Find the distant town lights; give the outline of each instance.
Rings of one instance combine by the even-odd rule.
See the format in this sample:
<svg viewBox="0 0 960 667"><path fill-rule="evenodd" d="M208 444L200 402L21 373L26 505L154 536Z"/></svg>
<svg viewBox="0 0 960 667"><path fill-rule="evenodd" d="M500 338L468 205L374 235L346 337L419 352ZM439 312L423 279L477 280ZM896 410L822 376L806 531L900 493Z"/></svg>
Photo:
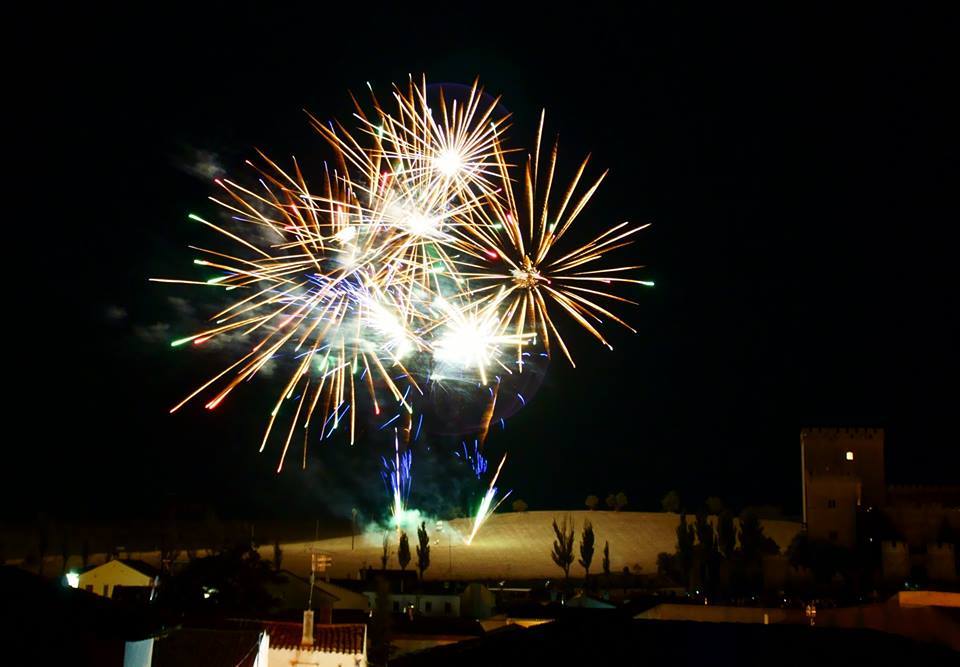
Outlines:
<svg viewBox="0 0 960 667"><path fill-rule="evenodd" d="M854 459L854 455L853 451L847 451L845 455L846 460L849 461L853 461Z"/></svg>

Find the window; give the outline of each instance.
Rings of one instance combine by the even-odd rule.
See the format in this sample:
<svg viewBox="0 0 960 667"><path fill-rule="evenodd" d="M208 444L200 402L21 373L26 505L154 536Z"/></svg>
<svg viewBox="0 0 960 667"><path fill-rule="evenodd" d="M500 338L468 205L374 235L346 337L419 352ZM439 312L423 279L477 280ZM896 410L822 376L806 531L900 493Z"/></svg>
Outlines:
<svg viewBox="0 0 960 667"><path fill-rule="evenodd" d="M836 509L837 505L837 503L836 499L828 499L827 506L830 509Z"/></svg>
<svg viewBox="0 0 960 667"><path fill-rule="evenodd" d="M852 451L846 451L845 457L847 461L853 461L854 459L854 452Z"/></svg>
<svg viewBox="0 0 960 667"><path fill-rule="evenodd" d="M399 601L395 600L393 602L393 611L395 612L399 612L400 610L400 606Z"/></svg>
<svg viewBox="0 0 960 667"><path fill-rule="evenodd" d="M448 613L452 613L452 604L448 601L444 603L444 612L450 614Z"/></svg>
<svg viewBox="0 0 960 667"><path fill-rule="evenodd" d="M425 601L424 607L424 611L428 613L433 611L432 610L432 601L427 600L429 601Z"/></svg>

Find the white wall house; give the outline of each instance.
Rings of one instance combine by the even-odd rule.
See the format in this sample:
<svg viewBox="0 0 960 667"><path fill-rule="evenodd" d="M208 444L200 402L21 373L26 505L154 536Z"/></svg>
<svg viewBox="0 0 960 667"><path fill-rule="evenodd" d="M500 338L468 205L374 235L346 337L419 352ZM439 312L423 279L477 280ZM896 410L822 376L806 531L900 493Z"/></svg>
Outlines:
<svg viewBox="0 0 960 667"><path fill-rule="evenodd" d="M106 597L113 597L117 587L144 588L150 589L152 594L158 583L158 572L150 566L140 561L128 560L112 560L81 572L78 577L78 588Z"/></svg>
<svg viewBox="0 0 960 667"><path fill-rule="evenodd" d="M269 656L268 667L289 667L293 665L309 665L313 667L367 667L366 624L313 624L312 612L308 612L307 632L304 625L297 623L268 623L266 629L269 639Z"/></svg>

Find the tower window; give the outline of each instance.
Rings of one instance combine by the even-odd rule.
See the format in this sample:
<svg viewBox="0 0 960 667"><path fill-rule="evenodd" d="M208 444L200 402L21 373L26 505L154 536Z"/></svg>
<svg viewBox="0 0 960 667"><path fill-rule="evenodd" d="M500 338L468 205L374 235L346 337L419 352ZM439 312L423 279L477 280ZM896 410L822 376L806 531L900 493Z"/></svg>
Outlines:
<svg viewBox="0 0 960 667"><path fill-rule="evenodd" d="M846 452L845 457L847 461L853 461L854 459L854 452L849 450L847 451Z"/></svg>

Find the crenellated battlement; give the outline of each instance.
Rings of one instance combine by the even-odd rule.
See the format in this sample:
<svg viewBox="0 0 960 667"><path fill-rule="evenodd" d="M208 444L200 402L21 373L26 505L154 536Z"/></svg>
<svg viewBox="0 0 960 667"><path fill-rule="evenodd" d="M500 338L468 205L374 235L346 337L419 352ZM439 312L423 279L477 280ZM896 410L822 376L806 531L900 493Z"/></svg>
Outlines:
<svg viewBox="0 0 960 667"><path fill-rule="evenodd" d="M826 438L832 438L849 437L871 439L878 438L883 440L884 434L884 429L877 427L809 427L801 429L801 436L814 436Z"/></svg>
<svg viewBox="0 0 960 667"><path fill-rule="evenodd" d="M888 487L891 492L912 493L960 493L960 485L938 484L895 484Z"/></svg>
<svg viewBox="0 0 960 667"><path fill-rule="evenodd" d="M846 509L858 507L879 507L885 505L884 429L873 427L808 427L801 430L800 440L802 459L804 518L808 525L817 525L839 533L841 542L853 543L854 525L831 526L836 520L836 509L842 497ZM856 483L856 492L850 494L850 483Z"/></svg>
<svg viewBox="0 0 960 667"><path fill-rule="evenodd" d="M908 555L909 553L909 545L904 540L884 540L881 544L881 549L883 553L898 553Z"/></svg>
<svg viewBox="0 0 960 667"><path fill-rule="evenodd" d="M933 505L951 508L960 508L960 485L917 485L901 484L888 486L888 492L889 502L894 505Z"/></svg>

